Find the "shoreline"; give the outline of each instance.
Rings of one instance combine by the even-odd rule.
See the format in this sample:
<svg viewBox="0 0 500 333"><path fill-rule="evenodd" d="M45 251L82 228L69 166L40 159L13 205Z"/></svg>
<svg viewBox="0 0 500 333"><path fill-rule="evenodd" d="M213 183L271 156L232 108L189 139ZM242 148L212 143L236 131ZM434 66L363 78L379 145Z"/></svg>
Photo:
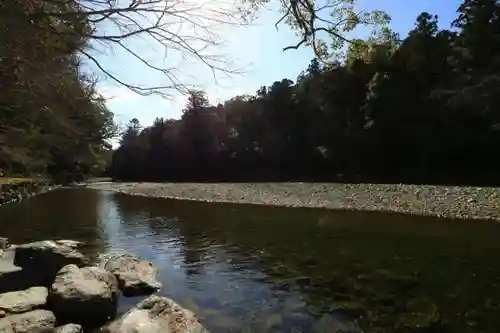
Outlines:
<svg viewBox="0 0 500 333"><path fill-rule="evenodd" d="M86 188L111 191L131 195L193 201L268 205L273 206L318 208L335 210L387 212L455 219L476 219L500 221L500 188L421 185L355 184L324 183L174 183L103 182L87 184Z"/></svg>
<svg viewBox="0 0 500 333"><path fill-rule="evenodd" d="M0 183L0 207L12 203L21 201L29 198L33 196L40 195L60 188L63 186L59 185L53 184L49 182L40 180L33 180L28 179L15 182L6 182Z"/></svg>

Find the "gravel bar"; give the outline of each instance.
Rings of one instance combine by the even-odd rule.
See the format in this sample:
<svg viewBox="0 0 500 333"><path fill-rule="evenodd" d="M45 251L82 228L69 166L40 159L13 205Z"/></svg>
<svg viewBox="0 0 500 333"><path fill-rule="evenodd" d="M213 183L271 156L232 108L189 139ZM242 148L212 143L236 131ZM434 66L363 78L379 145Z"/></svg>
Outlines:
<svg viewBox="0 0 500 333"><path fill-rule="evenodd" d="M348 210L397 212L401 213L463 219L487 219L500 221L500 188L478 187L444 186L392 184L348 184L326 183L305 183L301 182L287 183L117 183L108 182L88 184L88 188L113 191L132 195L212 202L226 202L285 206L322 208Z"/></svg>

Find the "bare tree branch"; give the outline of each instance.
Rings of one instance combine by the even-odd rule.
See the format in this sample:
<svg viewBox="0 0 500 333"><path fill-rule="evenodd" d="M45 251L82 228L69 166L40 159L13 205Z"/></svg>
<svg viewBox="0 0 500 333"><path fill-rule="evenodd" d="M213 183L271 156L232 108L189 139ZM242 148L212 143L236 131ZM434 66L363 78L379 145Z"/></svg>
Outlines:
<svg viewBox="0 0 500 333"><path fill-rule="evenodd" d="M116 82L141 95L158 94L167 98L173 90L186 94L191 87L182 82L180 68L174 68L172 63L168 67L146 58L142 45L147 45L157 52L161 49L171 57L163 60L170 63L174 57L199 63L209 68L216 82L218 74L233 75L242 72L230 67L224 56L214 54L211 50L220 46L219 33L218 28L225 26L235 27L244 24L235 9L228 6L232 0L225 3L215 0L198 1L194 0L41 0L27 0L29 11L9 5L8 9L0 8L0 20L4 17L16 17L62 39L67 43L79 38L86 40L88 45L80 45L75 48L99 71ZM120 50L148 69L161 73L169 84L146 86L126 81L116 74L94 54L98 45L103 45L114 52ZM63 29L85 23L91 27L87 32L75 29Z"/></svg>
<svg viewBox="0 0 500 333"><path fill-rule="evenodd" d="M66 45L78 44L73 47L99 72L104 74L116 82L142 95L158 94L167 97L174 90L187 94L189 85L181 78L182 72L171 62L177 58L183 60L194 61L210 70L216 83L218 74L232 75L242 72L231 67L224 56L214 54L212 50L220 48L220 27L236 27L246 23L240 15L241 11L249 12L235 7L235 3L250 4L253 10L270 0L23 0L23 6L0 7L0 20L13 17L61 38ZM359 24L367 25L378 24L387 18L381 13L355 13L352 0L326 0L325 4L317 6L315 0L279 0L283 14L275 24L276 28L284 22L296 29L300 39L297 44L285 47L284 50L296 49L302 46L311 46L319 59L328 59L328 45L317 35L322 34L328 36L333 49L341 49L345 43L357 44L345 35ZM114 53L127 55L135 62L154 72L160 73L167 83L155 85L144 85L126 80L124 75L119 75L96 54L100 45ZM144 51L144 45L151 48L156 52L162 50L165 56L162 62L169 62L169 66L151 61ZM81 39L82 43L74 42Z"/></svg>
<svg viewBox="0 0 500 333"><path fill-rule="evenodd" d="M105 74L109 77L116 82L137 93L143 96L148 96L154 94L158 94L160 90L168 89L172 89L176 86L165 86L143 87L135 85L129 84L121 80L111 73L104 68L102 66L97 59L96 59L91 55L82 49L78 50L89 59Z"/></svg>

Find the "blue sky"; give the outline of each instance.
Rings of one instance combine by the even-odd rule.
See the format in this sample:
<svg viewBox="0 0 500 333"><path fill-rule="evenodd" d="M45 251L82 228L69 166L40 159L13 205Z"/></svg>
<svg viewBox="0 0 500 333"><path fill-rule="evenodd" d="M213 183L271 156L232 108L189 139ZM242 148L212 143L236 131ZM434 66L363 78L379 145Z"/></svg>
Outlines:
<svg viewBox="0 0 500 333"><path fill-rule="evenodd" d="M198 63L183 62L177 57L169 55L166 59L167 64L183 71L185 80L196 84L206 91L212 103L222 102L238 94L254 94L258 88L284 78L295 80L299 73L306 68L313 56L312 51L307 48L283 52L282 48L297 43L297 37L284 24L277 31L274 25L281 15L272 8L261 13L258 19L249 26L243 27L228 27L219 33L226 44L218 50L232 61L230 66L244 69L244 73L229 77L219 76L216 83L208 68ZM185 102L183 96L174 95L172 99L166 100L158 96L142 97L108 80L101 81L100 88L105 96L114 96L106 103L114 114L118 124L125 124L135 116L144 125L150 125L156 117L178 118ZM404 37L413 26L416 18L423 11L438 15L441 28L448 28L451 22L456 16L456 10L462 1L456 0L358 0L358 8L385 10L392 16L390 27ZM129 82L154 83L164 79L157 74L147 70L145 66L119 52L113 53L102 49L102 53L96 56L106 68L118 73ZM164 51L142 43L134 45L149 59L164 61Z"/></svg>

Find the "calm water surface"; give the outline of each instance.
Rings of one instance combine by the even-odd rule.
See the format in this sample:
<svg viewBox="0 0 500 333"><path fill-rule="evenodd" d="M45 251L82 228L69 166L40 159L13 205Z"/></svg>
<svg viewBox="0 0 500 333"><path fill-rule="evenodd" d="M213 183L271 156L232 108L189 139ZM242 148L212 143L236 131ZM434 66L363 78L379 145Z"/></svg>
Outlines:
<svg viewBox="0 0 500 333"><path fill-rule="evenodd" d="M69 189L45 194L17 204L8 205L0 209L0 234L10 238L13 243L44 239L71 238L88 242L87 252L92 255L111 250L130 251L154 262L159 269L164 287L160 292L195 312L210 332L385 332L481 332L500 333L500 224L479 221L452 221L387 214L335 212L322 210L275 208L244 205L210 204L126 196L86 189ZM140 299L123 299L119 310L124 311Z"/></svg>

